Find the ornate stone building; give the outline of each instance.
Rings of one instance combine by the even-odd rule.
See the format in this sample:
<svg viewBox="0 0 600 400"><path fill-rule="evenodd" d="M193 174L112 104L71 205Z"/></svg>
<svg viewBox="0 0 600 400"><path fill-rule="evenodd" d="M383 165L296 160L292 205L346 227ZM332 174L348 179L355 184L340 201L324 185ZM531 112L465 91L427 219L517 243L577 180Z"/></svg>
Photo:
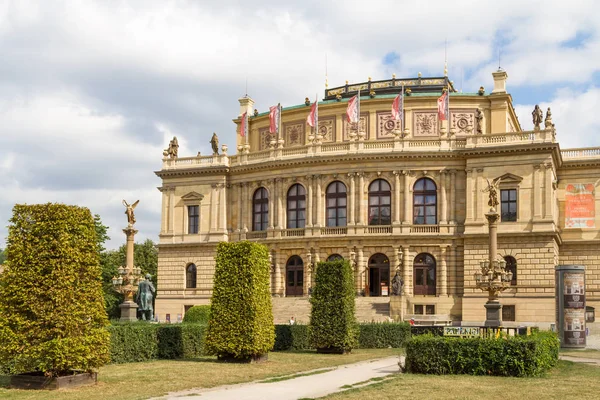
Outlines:
<svg viewBox="0 0 600 400"><path fill-rule="evenodd" d="M413 318L418 321L481 323L485 318L486 295L475 287L474 274L488 254L488 229L484 215L488 208L487 181L499 180L501 222L498 227L498 254L514 273L511 287L501 295L504 324L549 326L555 319L554 267L558 264L584 264L587 268L587 305L597 307L600 300L599 218L593 213L598 200L595 189L600 175L600 149L560 149L550 115L534 131L523 131L506 88L506 72L494 72L494 89L489 93L456 93L447 77L370 81L326 90L324 101L319 103L319 120L316 135L307 124L308 104L283 108L281 134L269 134L269 114L254 112L252 98L240 98L240 112L237 118L237 154L230 155L225 145L219 155L177 158L167 151L160 171L162 200L156 313L161 320L174 320L190 306L210 302L215 247L219 241L253 240L267 245L272 255L272 289L276 320L283 322L293 315L307 323L314 267L320 261L343 256L354 264L359 319ZM361 89L360 127L346 122L347 100ZM450 87L450 121L438 121L437 100L445 87ZM392 100L405 85L404 124L391 118ZM404 281L402 297L390 297L391 279L397 271ZM241 114L250 114L248 136L240 136Z"/></svg>

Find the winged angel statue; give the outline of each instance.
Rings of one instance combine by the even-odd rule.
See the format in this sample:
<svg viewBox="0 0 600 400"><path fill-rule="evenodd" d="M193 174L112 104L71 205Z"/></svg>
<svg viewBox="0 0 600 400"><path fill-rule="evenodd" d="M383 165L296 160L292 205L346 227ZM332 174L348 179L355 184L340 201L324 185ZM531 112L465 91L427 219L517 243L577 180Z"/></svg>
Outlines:
<svg viewBox="0 0 600 400"><path fill-rule="evenodd" d="M139 200L135 201L132 205L128 204L125 200L123 200L123 204L126 208L125 214L127 215L128 222L129 226L133 226L134 225L136 221L134 213L134 209L135 209L139 202Z"/></svg>

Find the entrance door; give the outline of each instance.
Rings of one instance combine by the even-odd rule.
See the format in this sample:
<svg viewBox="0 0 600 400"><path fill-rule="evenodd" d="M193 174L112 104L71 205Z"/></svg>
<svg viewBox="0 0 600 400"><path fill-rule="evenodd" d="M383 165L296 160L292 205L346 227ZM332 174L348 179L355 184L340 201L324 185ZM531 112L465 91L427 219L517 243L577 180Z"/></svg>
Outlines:
<svg viewBox="0 0 600 400"><path fill-rule="evenodd" d="M389 259L383 254L379 253L372 256L369 261L369 296L388 296L390 291Z"/></svg>
<svg viewBox="0 0 600 400"><path fill-rule="evenodd" d="M435 260L431 255L424 253L417 255L414 261L414 267L413 271L414 275L414 295L436 295L436 269Z"/></svg>
<svg viewBox="0 0 600 400"><path fill-rule="evenodd" d="M303 263L302 259L298 256L292 256L288 261L286 267L286 296L303 296Z"/></svg>

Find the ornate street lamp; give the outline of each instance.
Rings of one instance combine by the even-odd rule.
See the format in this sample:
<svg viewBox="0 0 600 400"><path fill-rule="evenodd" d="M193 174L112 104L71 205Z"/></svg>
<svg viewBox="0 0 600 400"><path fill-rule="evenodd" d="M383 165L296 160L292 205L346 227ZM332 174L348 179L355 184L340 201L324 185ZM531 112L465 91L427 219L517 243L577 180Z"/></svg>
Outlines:
<svg viewBox="0 0 600 400"><path fill-rule="evenodd" d="M488 300L485 305L486 311L486 317L485 326L498 327L501 325L501 310L502 306L499 301L499 294L510 287L513 274L511 271L506 270L506 262L504 259L496 260L497 248L497 225L500 215L494 208L498 205L497 194L499 180L492 183L488 182L488 187L482 191L489 191L489 199L488 203L490 210L485 215L489 225L489 250L488 259L480 262L480 271L475 271L474 276L476 287L483 291L488 291Z"/></svg>

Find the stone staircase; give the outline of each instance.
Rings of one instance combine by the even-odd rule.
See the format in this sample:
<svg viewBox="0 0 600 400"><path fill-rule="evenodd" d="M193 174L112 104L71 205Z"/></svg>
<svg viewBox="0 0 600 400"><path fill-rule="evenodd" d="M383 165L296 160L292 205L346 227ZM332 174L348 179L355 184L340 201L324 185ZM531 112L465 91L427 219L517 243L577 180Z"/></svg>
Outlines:
<svg viewBox="0 0 600 400"><path fill-rule="evenodd" d="M281 298L273 297L272 301L274 320L275 324L287 324L293 315L298 323L309 324L311 307L308 297L285 297ZM389 297L357 297L355 300L357 322L369 322L374 321L378 322L387 321L390 314Z"/></svg>

